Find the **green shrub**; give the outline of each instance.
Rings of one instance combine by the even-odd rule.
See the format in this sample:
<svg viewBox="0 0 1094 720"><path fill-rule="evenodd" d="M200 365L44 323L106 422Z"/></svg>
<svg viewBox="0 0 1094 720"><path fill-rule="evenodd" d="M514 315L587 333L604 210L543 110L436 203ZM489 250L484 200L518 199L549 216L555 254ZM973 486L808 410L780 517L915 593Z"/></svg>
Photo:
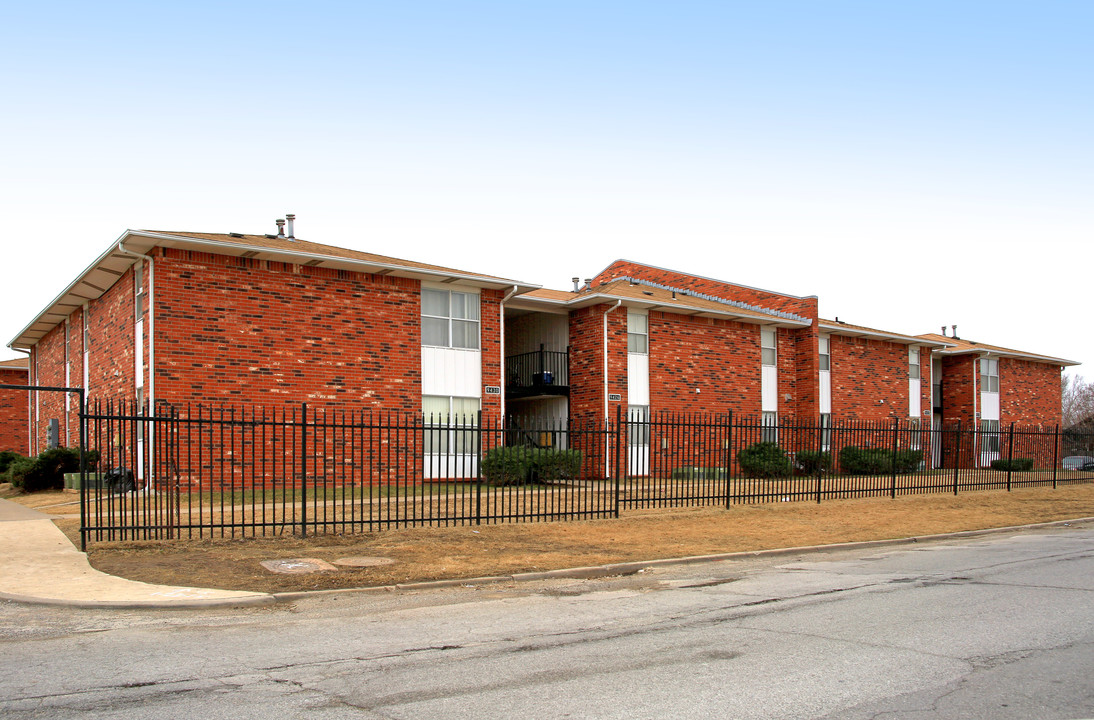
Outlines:
<svg viewBox="0 0 1094 720"><path fill-rule="evenodd" d="M17 459L25 459L22 455L14 451L0 451L0 478L7 472L9 466Z"/></svg>
<svg viewBox="0 0 1094 720"><path fill-rule="evenodd" d="M798 468L803 474L814 475L830 472L832 468L832 458L830 452L818 451L799 451L795 457L795 461Z"/></svg>
<svg viewBox="0 0 1094 720"><path fill-rule="evenodd" d="M1002 471L1021 472L1028 472L1033 470L1034 466L1034 462L1033 458L1024 457L1022 458L1014 458L1010 460L1004 459L997 459L991 462L991 469Z"/></svg>
<svg viewBox="0 0 1094 720"><path fill-rule="evenodd" d="M726 476L726 469L721 467L696 467L683 467L675 468L671 474L671 479L676 480L723 480Z"/></svg>
<svg viewBox="0 0 1094 720"><path fill-rule="evenodd" d="M922 462L923 454L921 450L898 450L894 452L886 449L876 448L860 448L853 445L840 450L839 457L840 471L846 474L869 475L878 475L894 473L904 474L916 471Z"/></svg>
<svg viewBox="0 0 1094 720"><path fill-rule="evenodd" d="M518 446L514 447L500 447L492 449L486 453L482 460L481 471L484 480L495 485L505 485L520 484L527 481L529 462L527 458L528 448Z"/></svg>
<svg viewBox="0 0 1094 720"><path fill-rule="evenodd" d="M496 485L511 485L538 482L548 482L576 478L580 472L584 454L577 450L557 450L517 446L495 448L487 452L482 461L482 476L486 482Z"/></svg>
<svg viewBox="0 0 1094 720"><path fill-rule="evenodd" d="M63 448L59 447L44 451L35 458L18 458L9 465L7 474L12 485L28 493L51 489L62 489L64 485L64 473L77 472L80 468L80 454L78 448Z"/></svg>
<svg viewBox="0 0 1094 720"><path fill-rule="evenodd" d="M749 446L738 452L737 459L743 473L750 476L764 478L789 476L792 471L792 463L786 453L778 444L770 442L760 442Z"/></svg>

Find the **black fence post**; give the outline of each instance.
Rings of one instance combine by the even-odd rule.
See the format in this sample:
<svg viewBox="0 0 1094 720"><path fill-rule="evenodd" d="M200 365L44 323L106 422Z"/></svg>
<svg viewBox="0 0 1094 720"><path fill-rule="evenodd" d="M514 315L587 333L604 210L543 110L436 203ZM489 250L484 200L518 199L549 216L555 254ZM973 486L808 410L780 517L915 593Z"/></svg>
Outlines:
<svg viewBox="0 0 1094 720"><path fill-rule="evenodd" d="M615 460L614 473L614 517L619 518L621 499L621 479L622 475L620 455L621 457L621 441L627 437L623 431L624 425L622 419L622 407L620 403L616 406L615 439L614 456ZM611 433L606 431L605 436L606 440L611 439Z"/></svg>
<svg viewBox="0 0 1094 720"><path fill-rule="evenodd" d="M1059 424L1056 424L1054 431L1054 447L1052 463L1053 467L1053 489L1057 489L1058 473L1058 468L1060 463L1059 454Z"/></svg>
<svg viewBox="0 0 1094 720"><path fill-rule="evenodd" d="M481 525L482 513L482 465L483 457L482 448L483 444L482 439L482 412L480 408L476 415L477 431L478 436L477 449L476 486L475 509L475 525Z"/></svg>
<svg viewBox="0 0 1094 720"><path fill-rule="evenodd" d="M815 447L817 452L816 473L815 484L816 482L816 500L817 504L821 504L822 500L823 486L824 463L823 459L824 451L824 432L823 421L818 416L816 430L817 430Z"/></svg>
<svg viewBox="0 0 1094 720"><path fill-rule="evenodd" d="M87 470L86 455L88 442L87 433L86 401L84 388L80 388L78 392L79 412L79 432L80 438L79 442L80 466L80 532L81 552L86 552L87 538L87 524L86 520L88 475Z"/></svg>
<svg viewBox="0 0 1094 720"><path fill-rule="evenodd" d="M953 488L953 492L955 496L958 494L960 457L962 434L961 427L962 423L959 419L955 428L954 459Z"/></svg>
<svg viewBox="0 0 1094 720"><path fill-rule="evenodd" d="M1008 445L1007 480L1007 490L1009 493L1012 489L1012 475L1013 455L1014 439L1015 423L1012 421L1009 431Z"/></svg>
<svg viewBox="0 0 1094 720"><path fill-rule="evenodd" d="M725 480L725 506L727 510L731 507L731 479L732 475L731 470L733 446L733 412L729 411L726 429L724 470Z"/></svg>
<svg viewBox="0 0 1094 720"><path fill-rule="evenodd" d="M897 463L898 433L899 420L893 417L892 429L891 452L890 460L891 468L891 478L890 495L891 499L895 499L896 495L897 471L896 473Z"/></svg>
<svg viewBox="0 0 1094 720"><path fill-rule="evenodd" d="M301 403L300 428L301 470L300 486L301 490L300 494L301 532L302 537L307 537L307 431L306 427L307 407L307 403Z"/></svg>

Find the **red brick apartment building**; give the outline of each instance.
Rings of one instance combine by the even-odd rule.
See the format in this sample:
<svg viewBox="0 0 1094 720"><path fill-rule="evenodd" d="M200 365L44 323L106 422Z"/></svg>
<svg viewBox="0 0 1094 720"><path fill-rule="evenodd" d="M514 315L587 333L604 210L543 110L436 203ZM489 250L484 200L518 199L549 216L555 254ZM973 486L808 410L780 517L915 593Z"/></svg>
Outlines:
<svg viewBox="0 0 1094 720"><path fill-rule="evenodd" d="M786 416L810 421L908 419L934 424L959 420L968 427L1014 422L1052 427L1060 420L1060 370L1071 361L936 334L908 335L819 318L816 296L799 297L621 260L569 291L548 290L529 283L339 248L294 238L290 222L288 234L262 235L128 231L115 241L9 344L30 354L31 383L85 387L90 400L121 400L152 404L218 403L367 408L416 413L482 413L492 418L553 418L561 422L613 417L619 408L636 418L661 411L745 414L773 423ZM76 408L59 395L40 393L30 401L31 451L43 448L49 419L59 419L63 444L76 444Z"/></svg>
<svg viewBox="0 0 1094 720"><path fill-rule="evenodd" d="M0 390L0 451L14 451L25 455L29 450L29 416L30 398L27 392L15 390ZM24 357L0 361L0 385L27 385L28 373L28 359Z"/></svg>

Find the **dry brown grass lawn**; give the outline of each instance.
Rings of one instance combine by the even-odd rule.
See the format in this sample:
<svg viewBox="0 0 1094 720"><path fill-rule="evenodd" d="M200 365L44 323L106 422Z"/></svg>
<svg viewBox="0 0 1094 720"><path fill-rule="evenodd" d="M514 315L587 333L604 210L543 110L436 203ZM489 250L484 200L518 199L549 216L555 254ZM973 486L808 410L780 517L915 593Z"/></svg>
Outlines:
<svg viewBox="0 0 1094 720"><path fill-rule="evenodd" d="M272 592L370 586L435 579L464 578L631 561L926 535L1094 516L1094 485L1077 485L1054 489L972 492L959 495L924 495L808 503L787 503L719 508L631 511L614 520L402 529L348 536L322 535L305 539L291 536L253 539L210 539L165 542L91 543L88 555L94 567L109 573L147 582ZM395 559L393 565L302 575L278 575L261 567L261 560L309 557L330 561L349 556L377 556ZM58 493L12 498L47 511L72 510L72 506L48 507L75 497ZM68 518L57 523L72 538L78 538L78 521Z"/></svg>

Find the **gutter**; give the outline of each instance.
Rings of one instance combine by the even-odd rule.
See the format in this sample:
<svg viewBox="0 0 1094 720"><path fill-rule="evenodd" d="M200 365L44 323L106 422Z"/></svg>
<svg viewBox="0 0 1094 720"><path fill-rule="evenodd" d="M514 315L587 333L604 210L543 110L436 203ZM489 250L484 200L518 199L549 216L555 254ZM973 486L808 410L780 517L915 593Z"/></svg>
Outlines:
<svg viewBox="0 0 1094 720"><path fill-rule="evenodd" d="M504 309L506 302L512 298L519 291L519 286L514 284L511 289L502 299L499 306L500 320L500 336L499 341L500 351L500 366L501 376L500 380L501 388L501 422L504 426L506 414L505 373L506 373L505 362L505 320Z"/></svg>
<svg viewBox="0 0 1094 720"><path fill-rule="evenodd" d="M147 382L147 405L150 414L155 415L155 342L154 259L150 256L127 249L124 245L124 240L117 242L117 248L121 253L142 258L148 260L148 275L146 280L148 288L148 346L149 350L148 361L149 370ZM154 468L155 438L155 424L151 423L148 428L148 435L147 455L150 468ZM147 480L151 482L150 476Z"/></svg>
<svg viewBox="0 0 1094 720"><path fill-rule="evenodd" d="M603 325L603 378L604 400L604 417L606 421L609 420L608 403L608 346L607 323L607 315L615 310L622 305L622 299L620 299L610 308L604 312L602 317Z"/></svg>

